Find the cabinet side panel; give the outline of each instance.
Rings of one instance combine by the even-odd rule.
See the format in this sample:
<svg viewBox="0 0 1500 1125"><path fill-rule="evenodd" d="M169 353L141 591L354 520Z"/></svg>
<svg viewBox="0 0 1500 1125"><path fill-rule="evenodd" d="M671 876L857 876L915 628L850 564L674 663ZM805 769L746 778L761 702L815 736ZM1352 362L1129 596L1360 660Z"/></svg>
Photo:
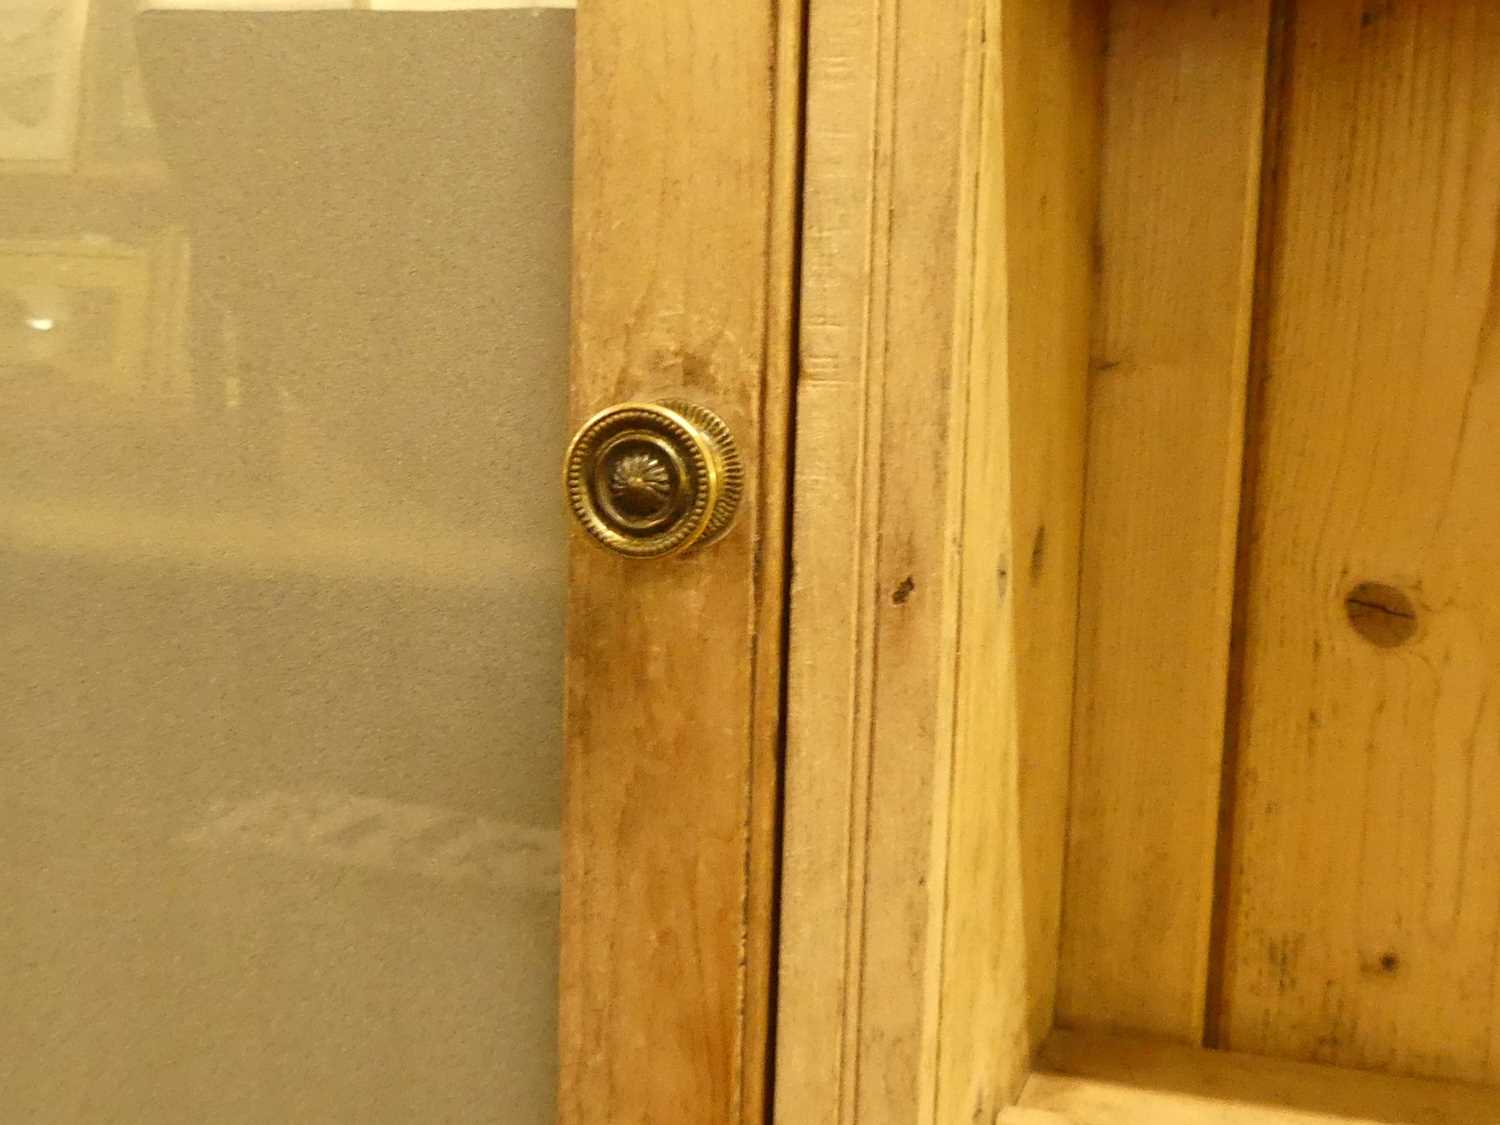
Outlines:
<svg viewBox="0 0 1500 1125"><path fill-rule="evenodd" d="M1363 4L1348 0L1294 6L1286 51L1261 389L1251 533L1248 537L1242 700L1226 931L1223 1028L1229 1047L1355 1067L1474 1081L1500 1080L1500 1022L1496 1013L1500 888L1500 600L1494 577L1500 553L1500 303L1496 283L1500 181L1500 10L1485 2Z"/></svg>
<svg viewBox="0 0 1500 1125"><path fill-rule="evenodd" d="M989 1120L1018 1093L1033 1053L1053 1025L1072 701L1079 545L1083 490L1085 393L1088 376L1091 235L1095 207L1100 11L1090 0L1061 3L1010 0L988 4L982 36L971 347L963 405L965 458L957 678L940 1037L939 1121Z"/></svg>
<svg viewBox="0 0 1500 1125"><path fill-rule="evenodd" d="M1070 812L1058 1008L1060 1024L1146 1031L1197 1044L1204 1024L1223 752L1224 719L1258 207L1268 14L1267 0L1168 6L1152 0L1113 0L1108 15L1094 310Z"/></svg>

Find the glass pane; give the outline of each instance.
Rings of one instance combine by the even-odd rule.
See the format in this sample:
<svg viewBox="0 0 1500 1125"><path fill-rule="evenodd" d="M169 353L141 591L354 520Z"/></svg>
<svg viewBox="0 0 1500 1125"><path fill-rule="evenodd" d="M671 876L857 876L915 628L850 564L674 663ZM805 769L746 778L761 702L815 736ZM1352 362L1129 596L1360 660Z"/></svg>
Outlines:
<svg viewBox="0 0 1500 1125"><path fill-rule="evenodd" d="M287 1L137 12L132 0L0 0L0 1122L11 1123L541 1123L554 1118L564 525L556 480L565 440L573 14L560 9L293 10Z"/></svg>

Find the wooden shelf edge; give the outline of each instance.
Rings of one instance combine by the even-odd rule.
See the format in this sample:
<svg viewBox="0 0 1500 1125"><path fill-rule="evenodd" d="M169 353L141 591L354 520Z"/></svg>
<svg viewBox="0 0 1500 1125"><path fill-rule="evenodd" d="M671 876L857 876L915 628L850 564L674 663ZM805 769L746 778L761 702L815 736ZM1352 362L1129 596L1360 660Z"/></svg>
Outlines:
<svg viewBox="0 0 1500 1125"><path fill-rule="evenodd" d="M998 1125L1493 1125L1500 1122L1500 1089L1355 1071L1237 1053L1190 1048L1153 1040L1060 1030L1047 1041L1016 1108L1002 1112Z"/></svg>

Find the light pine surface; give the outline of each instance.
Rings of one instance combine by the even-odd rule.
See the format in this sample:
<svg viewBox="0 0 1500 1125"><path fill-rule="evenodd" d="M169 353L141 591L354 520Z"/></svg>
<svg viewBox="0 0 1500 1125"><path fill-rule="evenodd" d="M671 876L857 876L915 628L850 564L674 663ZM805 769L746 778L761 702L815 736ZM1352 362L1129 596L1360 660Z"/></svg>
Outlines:
<svg viewBox="0 0 1500 1125"><path fill-rule="evenodd" d="M1357 1067L1494 1082L1500 1079L1497 959L1500 937L1500 599L1495 573L1500 554L1500 303L1495 282L1500 205L1500 7L1482 2L1364 4L1346 1L1296 5L1285 54L1265 352L1248 570L1241 726L1228 909L1223 1029L1227 1046ZM1362 582L1386 583L1411 604L1354 608L1412 637L1378 645L1352 628L1344 600Z"/></svg>
<svg viewBox="0 0 1500 1125"><path fill-rule="evenodd" d="M1104 7L989 5L956 16L876 4L812 11L794 561L778 1111L789 1121L1223 1122L1455 1123L1500 1121L1491 1091L1199 1050L1205 1036L1242 1050L1407 1074L1494 1082L1500 743L1491 677L1496 600L1484 581L1500 546L1490 344L1500 188L1500 16L1477 3L1159 5L1120 0ZM1059 1056L1060 1032L1018 1107L1004 1109L1052 1020L1054 947L1060 1025L1148 1032L1167 1042L1101 1073ZM1080 593L1070 780L1064 759L1073 573ZM1344 600L1358 581L1386 582L1411 600L1411 612ZM1090 344L1086 415L1067 378L1082 343ZM1070 794L1065 881L1056 870L1063 788ZM1360 625L1415 636L1381 648L1350 627Z"/></svg>
<svg viewBox="0 0 1500 1125"><path fill-rule="evenodd" d="M1096 111L1101 28L1095 4L995 1L983 10L971 350L964 404L958 651L939 1033L937 1122L986 1120L1017 1094L1035 1050L1053 1024L1068 782L1089 331L1089 250L1095 210Z"/></svg>
<svg viewBox="0 0 1500 1125"><path fill-rule="evenodd" d="M1072 785L1058 1006L1064 1024L1152 1032L1190 1043L1200 1042L1205 1015L1218 817L1262 130L1268 0L1169 5L1143 0L1117 0L1108 6L1088 430L1087 477L1080 587Z"/></svg>
<svg viewBox="0 0 1500 1125"><path fill-rule="evenodd" d="M797 3L597 0L578 13L571 416L575 423L615 401L673 392L720 411L736 433L750 478L740 517L727 539L688 557L644 563L609 556L574 537L570 582L563 888L561 1121L569 1125L597 1122L761 1122L765 1115L785 505L801 10Z"/></svg>
<svg viewBox="0 0 1500 1125"><path fill-rule="evenodd" d="M1058 1032L1046 1044L1036 1073L1028 1082L1019 1106L1000 1113L998 1125L1489 1125L1500 1120L1500 1091L1469 1085L1360 1073L1309 1064L1177 1046L1163 1041Z"/></svg>
<svg viewBox="0 0 1500 1125"><path fill-rule="evenodd" d="M783 1121L850 1123L853 1119L859 1049L866 824L871 728L872 626L877 611L874 530L881 498L873 467L879 452L879 395L885 334L888 226L875 221L891 193L889 160L875 168L876 147L889 148L894 4L813 5L808 16L801 278L787 698L782 899L779 954L776 1116Z"/></svg>
<svg viewBox="0 0 1500 1125"><path fill-rule="evenodd" d="M778 1121L878 1125L932 1120L947 757L951 745L957 534L952 510L962 466L953 394L964 353L959 339L964 211L965 98L972 95L969 5L869 1L811 8L792 575L777 1082Z"/></svg>
<svg viewBox="0 0 1500 1125"><path fill-rule="evenodd" d="M778 1122L897 1123L992 1117L1018 1090L1035 1036L1050 1023L1065 777L1086 342L1087 148L1091 87L1072 66L1090 24L1082 5L872 2L811 9L794 537L777 1090ZM1025 798L1033 815L1023 825L1010 816ZM1015 286L1006 274L1024 264L1028 274Z"/></svg>

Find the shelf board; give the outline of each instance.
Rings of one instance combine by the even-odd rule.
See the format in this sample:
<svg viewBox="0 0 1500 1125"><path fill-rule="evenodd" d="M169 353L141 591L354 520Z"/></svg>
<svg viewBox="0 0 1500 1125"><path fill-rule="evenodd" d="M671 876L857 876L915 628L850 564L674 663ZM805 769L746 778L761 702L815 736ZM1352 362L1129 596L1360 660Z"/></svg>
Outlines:
<svg viewBox="0 0 1500 1125"><path fill-rule="evenodd" d="M1002 1112L998 1125L1493 1125L1500 1122L1500 1089L1355 1071L1243 1054L1197 1049L1149 1040L1059 1030L1049 1039L1016 1108Z"/></svg>

